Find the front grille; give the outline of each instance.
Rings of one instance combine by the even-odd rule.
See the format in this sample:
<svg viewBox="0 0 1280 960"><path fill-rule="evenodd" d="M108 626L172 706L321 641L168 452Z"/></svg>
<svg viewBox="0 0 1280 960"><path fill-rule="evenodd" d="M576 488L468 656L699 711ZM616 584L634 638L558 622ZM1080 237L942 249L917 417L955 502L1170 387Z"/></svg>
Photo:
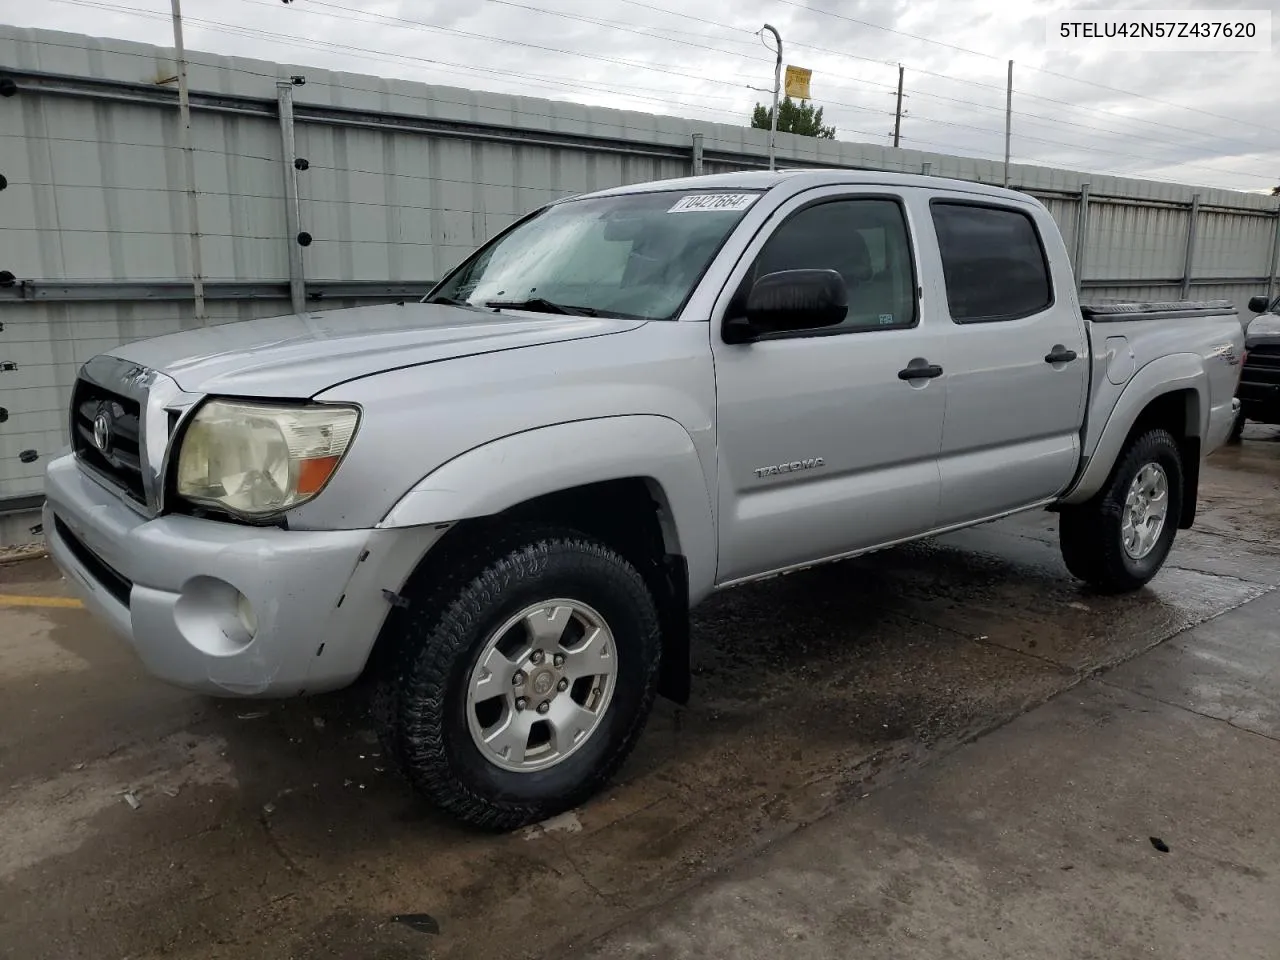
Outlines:
<svg viewBox="0 0 1280 960"><path fill-rule="evenodd" d="M133 583L110 566L73 534L68 526L59 518L55 517L54 521L56 534L65 544L69 550L92 577L99 583L122 605L128 606Z"/></svg>
<svg viewBox="0 0 1280 960"><path fill-rule="evenodd" d="M71 438L74 451L81 461L119 488L135 501L145 503L140 441L140 403L136 400L110 391L84 378L77 380L73 393L71 417ZM95 435L95 424L102 416L108 426L106 445L100 445Z"/></svg>
<svg viewBox="0 0 1280 960"><path fill-rule="evenodd" d="M1249 349L1242 369L1237 395L1245 404L1273 404L1280 400L1280 344L1260 344Z"/></svg>

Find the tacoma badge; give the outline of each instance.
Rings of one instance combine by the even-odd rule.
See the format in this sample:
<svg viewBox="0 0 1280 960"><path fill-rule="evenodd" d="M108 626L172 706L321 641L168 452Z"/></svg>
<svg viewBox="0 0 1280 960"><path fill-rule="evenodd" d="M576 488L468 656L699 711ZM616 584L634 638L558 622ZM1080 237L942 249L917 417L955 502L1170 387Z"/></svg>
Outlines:
<svg viewBox="0 0 1280 960"><path fill-rule="evenodd" d="M753 469L755 476L759 478L797 472L826 466L823 457L816 457Z"/></svg>

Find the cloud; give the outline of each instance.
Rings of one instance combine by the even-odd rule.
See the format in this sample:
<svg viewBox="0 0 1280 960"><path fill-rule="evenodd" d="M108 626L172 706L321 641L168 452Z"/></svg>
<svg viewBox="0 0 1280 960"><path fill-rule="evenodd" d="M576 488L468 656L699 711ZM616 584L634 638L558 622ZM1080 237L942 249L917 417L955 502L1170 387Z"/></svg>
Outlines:
<svg viewBox="0 0 1280 960"><path fill-rule="evenodd" d="M753 104L769 100L774 58L755 34L767 19L783 33L785 61L813 68L813 95L842 139L887 143L892 128L897 64L905 66L907 115L902 125L904 146L989 157L1002 156L1006 63L1014 59L1013 160L1243 189L1270 189L1280 178L1280 59L1269 54L1064 52L1045 47L1045 17L1064 0L931 0L705 0L697 6L672 0L326 0L185 0L187 44L192 49L715 121L746 123ZM163 0L0 0L0 21L169 45L168 3ZM1190 8L1184 0L1125 0L1125 8ZM1258 8L1259 0L1197 1L1221 11ZM1113 9L1113 0L1069 0L1071 9Z"/></svg>

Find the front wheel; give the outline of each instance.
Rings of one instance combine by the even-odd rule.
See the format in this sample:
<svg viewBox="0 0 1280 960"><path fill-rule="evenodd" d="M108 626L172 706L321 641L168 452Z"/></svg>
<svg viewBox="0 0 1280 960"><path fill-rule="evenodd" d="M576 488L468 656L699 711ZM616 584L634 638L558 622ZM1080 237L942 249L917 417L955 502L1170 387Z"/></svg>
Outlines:
<svg viewBox="0 0 1280 960"><path fill-rule="evenodd" d="M571 531L541 531L494 544L477 573L448 596L435 598L439 608L416 611L401 638L389 681L396 687L387 722L405 774L419 793L460 820L485 828L503 830L540 820L582 803L605 783L634 747L655 698L661 645L655 602L639 572L610 547Z"/></svg>
<svg viewBox="0 0 1280 960"><path fill-rule="evenodd" d="M1103 592L1122 592L1136 590L1151 580L1162 567L1172 546L1181 511L1183 492L1183 475L1180 450L1174 437L1164 429L1153 429L1132 438L1123 451L1105 487L1085 504L1063 508L1060 514L1060 542L1063 558L1070 572Z"/></svg>

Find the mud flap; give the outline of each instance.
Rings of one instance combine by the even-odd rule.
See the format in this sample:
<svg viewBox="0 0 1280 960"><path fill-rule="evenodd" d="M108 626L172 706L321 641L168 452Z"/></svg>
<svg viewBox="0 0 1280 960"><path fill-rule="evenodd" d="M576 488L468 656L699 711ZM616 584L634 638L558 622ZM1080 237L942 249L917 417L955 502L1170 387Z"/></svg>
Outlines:
<svg viewBox="0 0 1280 960"><path fill-rule="evenodd" d="M663 563L668 599L661 607L662 653L659 671L658 694L680 705L687 704L691 694L690 641L690 627L687 564L683 556L667 555Z"/></svg>

